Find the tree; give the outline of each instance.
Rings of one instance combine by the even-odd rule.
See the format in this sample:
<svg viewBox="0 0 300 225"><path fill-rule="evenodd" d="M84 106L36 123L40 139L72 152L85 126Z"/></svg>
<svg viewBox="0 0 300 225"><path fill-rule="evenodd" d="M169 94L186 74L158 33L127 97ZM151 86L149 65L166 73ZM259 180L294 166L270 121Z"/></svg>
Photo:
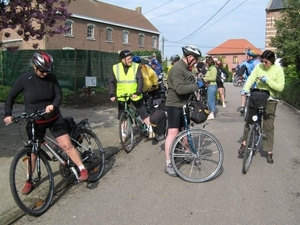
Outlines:
<svg viewBox="0 0 300 225"><path fill-rule="evenodd" d="M283 58L283 66L293 65L296 69L298 77L300 79L300 38L299 40L300 34L300 0L284 0L283 2L284 6L284 10L282 12L282 17L275 21L275 26L277 30L276 36L271 39L271 45L277 48L277 56Z"/></svg>
<svg viewBox="0 0 300 225"><path fill-rule="evenodd" d="M1 0L0 17L0 32L7 28L10 28L16 31L19 36L23 37L23 41L27 41L31 38L35 40L42 40L45 35L49 35L50 37L56 34L60 34L65 32L70 28L61 23L61 21L65 21L71 14L67 11L67 7L72 0L35 0L31 1L17 0L12 0L6 5L3 3L8 1ZM5 31L4 35L7 39L11 34ZM32 47L37 48L37 43ZM0 47L3 45L0 41Z"/></svg>

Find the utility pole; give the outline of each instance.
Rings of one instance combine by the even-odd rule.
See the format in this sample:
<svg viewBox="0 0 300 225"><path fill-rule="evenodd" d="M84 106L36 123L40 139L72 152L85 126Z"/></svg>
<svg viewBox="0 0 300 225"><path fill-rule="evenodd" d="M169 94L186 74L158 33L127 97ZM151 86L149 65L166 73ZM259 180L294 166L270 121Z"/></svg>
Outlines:
<svg viewBox="0 0 300 225"><path fill-rule="evenodd" d="M164 58L164 43L166 40L163 36L162 38L162 58Z"/></svg>

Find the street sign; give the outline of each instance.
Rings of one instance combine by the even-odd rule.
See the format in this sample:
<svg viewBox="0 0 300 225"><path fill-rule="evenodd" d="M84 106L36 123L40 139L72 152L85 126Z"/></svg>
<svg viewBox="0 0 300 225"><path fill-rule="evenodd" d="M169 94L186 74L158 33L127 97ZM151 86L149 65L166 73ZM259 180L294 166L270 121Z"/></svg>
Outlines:
<svg viewBox="0 0 300 225"><path fill-rule="evenodd" d="M97 85L97 78L95 77L86 76L85 79L85 86L88 87L96 87Z"/></svg>

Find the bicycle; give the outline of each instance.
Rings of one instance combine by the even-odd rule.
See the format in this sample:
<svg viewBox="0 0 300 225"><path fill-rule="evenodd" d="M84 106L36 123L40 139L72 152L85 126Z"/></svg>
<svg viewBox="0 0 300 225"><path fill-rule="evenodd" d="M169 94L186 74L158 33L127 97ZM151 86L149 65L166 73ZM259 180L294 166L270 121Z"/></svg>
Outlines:
<svg viewBox="0 0 300 225"><path fill-rule="evenodd" d="M51 205L54 193L54 177L51 166L49 161L59 161L59 170L62 177L67 178L74 174L78 181L78 176L79 170L66 153L59 147L57 142L46 134L42 140L38 140L35 136L34 117L44 115L46 111L42 111L37 111L29 115L23 112L20 116L14 117L12 123L17 123L21 121L25 122L29 122L32 134L32 138L24 146L14 157L12 161L9 174L10 176L10 187L12 195L18 207L26 213L33 216L39 216L46 212ZM95 182L100 179L104 170L104 152L100 140L92 131L87 118L77 123L70 117L64 118L68 125L71 141L81 157L85 166L89 171L89 177L88 182ZM21 191L25 181L33 182L33 190L27 195L23 195ZM51 158L48 153L39 146L42 145L54 156Z"/></svg>
<svg viewBox="0 0 300 225"><path fill-rule="evenodd" d="M243 75L242 77L241 77L236 74L235 74L232 83L233 81L233 85L236 87L240 87L238 86L243 87L246 81Z"/></svg>
<svg viewBox="0 0 300 225"><path fill-rule="evenodd" d="M171 146L170 156L172 165L174 169L178 176L187 181L192 182L196 182L201 183L210 180L217 175L221 168L223 163L224 156L223 149L220 143L216 137L212 134L202 129L194 128L196 129L191 129L188 124L188 111L191 110L191 101L189 101L187 105L183 105L184 131L180 132L176 137ZM197 101L204 102L206 101L200 97Z"/></svg>
<svg viewBox="0 0 300 225"><path fill-rule="evenodd" d="M249 132L247 137L245 149L243 157L243 161L242 170L243 174L246 174L248 171L252 162L253 157L257 152L259 144L261 140L266 138L267 137L266 133L264 133L262 128L263 126L264 120L263 116L265 112L265 107L263 106L259 106L255 109L256 113L251 118L252 122L249 126ZM247 113L248 115L249 107L249 102L251 97L251 93L247 98L248 99L247 108L248 108ZM259 91L265 93L266 97L266 100L269 95L270 94L266 91L261 90ZM258 90L257 89L253 89L251 92L252 93Z"/></svg>
<svg viewBox="0 0 300 225"><path fill-rule="evenodd" d="M124 150L128 153L130 153L134 147L139 141L143 137L148 137L148 127L141 118L134 107L130 105L128 101L130 100L130 95L126 94L123 95L119 97L123 99L124 99L124 105L125 109L121 112L119 120L119 135L121 144ZM150 109L148 104L146 104L147 113L152 114L154 109ZM155 133L155 138L157 138L157 141L161 140L161 136L157 136Z"/></svg>

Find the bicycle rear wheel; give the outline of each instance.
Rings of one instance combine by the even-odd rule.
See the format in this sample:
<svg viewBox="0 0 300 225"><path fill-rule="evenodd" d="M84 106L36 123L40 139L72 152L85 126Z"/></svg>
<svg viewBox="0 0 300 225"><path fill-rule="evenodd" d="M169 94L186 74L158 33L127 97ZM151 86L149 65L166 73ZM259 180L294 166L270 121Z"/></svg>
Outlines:
<svg viewBox="0 0 300 225"><path fill-rule="evenodd" d="M31 147L25 147L16 154L11 164L10 171L10 187L12 195L18 207L26 213L33 216L39 216L43 214L49 208L52 201L53 196L54 192L54 182L51 168L49 162L45 156L45 155L40 152L38 156L32 152ZM31 181L33 185L32 191L27 194L22 194L22 189L28 179L28 168L33 168L32 178ZM33 161L36 157L37 159L36 163L33 163Z"/></svg>
<svg viewBox="0 0 300 225"><path fill-rule="evenodd" d="M253 123L250 127L250 128L247 139L244 154L243 159L243 163L242 170L243 174L246 174L250 167L254 153L255 147L255 135L256 133L255 126Z"/></svg>
<svg viewBox="0 0 300 225"><path fill-rule="evenodd" d="M125 111L121 113L119 121L119 135L121 144L124 150L128 153L132 151L134 142L134 132L132 120L130 116L127 112L126 113Z"/></svg>
<svg viewBox="0 0 300 225"><path fill-rule="evenodd" d="M105 160L103 148L101 143L99 139L95 133L88 129L82 129L81 131L79 140L76 142L75 146L78 151L80 154L83 162L86 168L88 169L89 173L89 177L88 182L94 182L100 179L102 175L104 170Z"/></svg>
<svg viewBox="0 0 300 225"><path fill-rule="evenodd" d="M210 180L217 175L221 168L223 162L224 156L223 150L221 145L217 138L210 133L206 131L199 129L190 129L191 134L189 136L187 130L179 133L172 144L171 149L171 160L173 167L178 175L178 176L187 181L192 182L204 182ZM196 151L196 155L192 150L193 147Z"/></svg>

